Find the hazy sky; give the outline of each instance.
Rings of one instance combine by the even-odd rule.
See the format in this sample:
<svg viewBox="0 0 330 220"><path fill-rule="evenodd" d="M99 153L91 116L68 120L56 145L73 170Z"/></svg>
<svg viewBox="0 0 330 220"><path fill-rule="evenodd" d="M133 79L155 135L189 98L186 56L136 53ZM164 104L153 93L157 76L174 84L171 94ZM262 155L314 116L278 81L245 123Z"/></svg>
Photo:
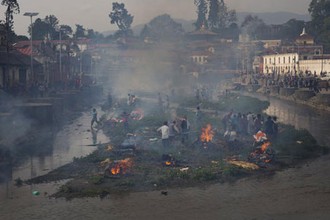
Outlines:
<svg viewBox="0 0 330 220"><path fill-rule="evenodd" d="M194 0L119 0L115 1L111 0L18 0L21 9L21 13L14 16L14 27L17 34L27 35L27 28L30 23L29 17L22 16L26 12L39 12L38 17L43 18L47 15L54 15L59 19L60 23L69 25L75 30L75 24L80 24L87 28L95 29L95 31L102 32L109 30L117 29L116 25L111 25L108 15L112 8L112 2L123 2L128 12L134 16L134 21L133 25L149 22L153 18L158 15L166 13L170 14L172 18L196 19L196 6L193 4ZM224 0L230 9L235 9L236 11L253 12L276 12L278 11L293 12L301 14L307 14L309 4L312 0ZM3 5L1 9L0 19L4 19L3 10Z"/></svg>

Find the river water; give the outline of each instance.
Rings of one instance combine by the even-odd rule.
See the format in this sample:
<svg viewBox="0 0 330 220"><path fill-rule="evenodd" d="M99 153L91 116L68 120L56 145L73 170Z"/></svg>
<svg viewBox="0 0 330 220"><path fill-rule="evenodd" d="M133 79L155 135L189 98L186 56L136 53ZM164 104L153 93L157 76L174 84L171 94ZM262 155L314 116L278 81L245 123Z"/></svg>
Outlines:
<svg viewBox="0 0 330 220"><path fill-rule="evenodd" d="M135 193L119 196L110 196L102 200L94 198L75 199L71 201L66 201L62 199L49 199L47 195L53 193L64 181L54 183L17 187L13 185L13 181L1 185L0 192L0 219L104 219L233 219L330 219L330 176L328 171L330 167L330 156L327 155L305 165L278 172L273 177L242 179L234 183L216 184L201 188L168 189L168 196L162 195L159 191ZM95 143L95 138L89 130L90 115L86 113L57 134L54 143L53 155L42 157L33 157L20 167L13 169L12 180L19 177L24 179L44 174L71 161L75 157L87 155L95 149L91 144ZM270 97L271 106L266 110L267 114L276 115L279 122L293 125L298 129L303 128L310 131L320 144L329 145L329 114ZM96 142L106 143L108 139L99 130ZM31 193L37 189L41 195L35 196Z"/></svg>

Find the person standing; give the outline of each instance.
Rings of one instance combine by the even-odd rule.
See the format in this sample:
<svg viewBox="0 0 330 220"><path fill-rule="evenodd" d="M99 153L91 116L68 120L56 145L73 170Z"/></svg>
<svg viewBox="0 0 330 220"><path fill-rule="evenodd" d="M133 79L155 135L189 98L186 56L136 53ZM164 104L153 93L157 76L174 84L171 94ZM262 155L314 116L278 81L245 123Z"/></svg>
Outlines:
<svg viewBox="0 0 330 220"><path fill-rule="evenodd" d="M175 120L171 122L169 126L169 139L170 143L173 143L176 135L179 133L179 130L176 124L176 121Z"/></svg>
<svg viewBox="0 0 330 220"><path fill-rule="evenodd" d="M161 132L162 143L165 150L169 147L169 130L168 123L169 122L165 121L162 126L157 129L157 132Z"/></svg>
<svg viewBox="0 0 330 220"><path fill-rule="evenodd" d="M189 139L189 135L190 125L189 121L187 120L187 116L184 116L181 122L181 135L182 133L181 143L184 144L186 140L187 141Z"/></svg>
<svg viewBox="0 0 330 220"><path fill-rule="evenodd" d="M97 124L99 123L97 119L97 112L95 108L93 108L92 113L91 128L93 125L95 121Z"/></svg>
<svg viewBox="0 0 330 220"><path fill-rule="evenodd" d="M265 132L268 138L269 137L271 139L274 133L274 121L273 121L271 116L268 116L266 121L265 122Z"/></svg>

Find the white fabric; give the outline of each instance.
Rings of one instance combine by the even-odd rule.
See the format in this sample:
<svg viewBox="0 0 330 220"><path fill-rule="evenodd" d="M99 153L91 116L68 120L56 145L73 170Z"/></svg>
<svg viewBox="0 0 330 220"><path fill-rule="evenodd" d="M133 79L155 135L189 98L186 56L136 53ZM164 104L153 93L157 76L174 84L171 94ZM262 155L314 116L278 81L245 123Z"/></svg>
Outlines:
<svg viewBox="0 0 330 220"><path fill-rule="evenodd" d="M164 125L162 126L156 130L159 131L160 131L162 135L162 139L168 139L169 137L169 127L166 125Z"/></svg>

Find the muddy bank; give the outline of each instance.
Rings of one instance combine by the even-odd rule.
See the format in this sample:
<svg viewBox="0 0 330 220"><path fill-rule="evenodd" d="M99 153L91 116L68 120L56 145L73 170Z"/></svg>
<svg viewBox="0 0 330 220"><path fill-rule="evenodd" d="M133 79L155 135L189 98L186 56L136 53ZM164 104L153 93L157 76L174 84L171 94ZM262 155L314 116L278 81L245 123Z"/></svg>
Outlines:
<svg viewBox="0 0 330 220"><path fill-rule="evenodd" d="M2 219L6 220L31 219L100 219L105 218L128 219L144 219L148 220L173 218L174 219L278 219L329 219L330 215L330 178L328 174L330 156L327 155L302 166L279 172L269 178L245 178L231 184L217 184L201 187L168 189L167 196L162 195L160 191L142 192L108 196L103 199L95 198L74 199L67 203L64 199L51 199L43 195L44 192L52 193L45 184L40 184L39 189L42 194L36 197L30 196L26 198L1 202L0 210ZM52 186L53 189L59 188L60 182ZM24 191L25 186L16 193L18 194Z"/></svg>

